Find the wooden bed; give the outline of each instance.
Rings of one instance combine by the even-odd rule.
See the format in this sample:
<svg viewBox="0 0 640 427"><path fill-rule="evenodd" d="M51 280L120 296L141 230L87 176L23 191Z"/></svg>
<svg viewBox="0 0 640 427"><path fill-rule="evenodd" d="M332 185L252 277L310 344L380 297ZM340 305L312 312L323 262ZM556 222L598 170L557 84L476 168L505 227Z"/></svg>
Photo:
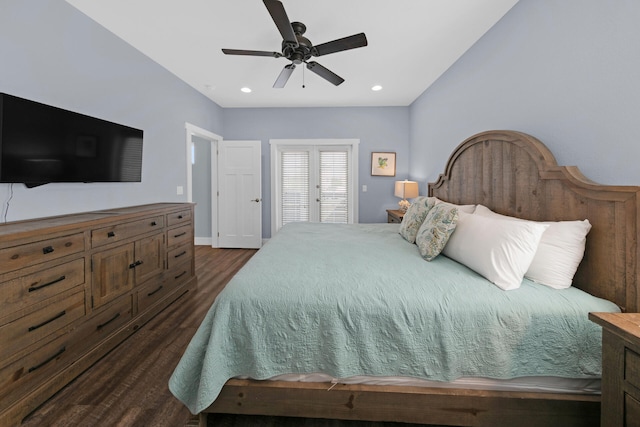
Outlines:
<svg viewBox="0 0 640 427"><path fill-rule="evenodd" d="M455 149L438 181L429 184L429 195L458 204L482 204L499 213L534 220L564 220L589 219L592 225L584 258L574 280L574 286L594 295L615 302L623 311L636 312L640 307L640 296L637 290L640 187L599 185L585 178L576 167L558 166L553 155L542 142L528 135L513 131L487 131L468 138ZM328 383L296 383L277 381L232 380L228 381L214 403L200 415L200 424L206 427L207 413L222 413L397 422L461 426L598 426L600 421L600 396L592 395L494 391L391 386L336 385L328 393Z"/></svg>

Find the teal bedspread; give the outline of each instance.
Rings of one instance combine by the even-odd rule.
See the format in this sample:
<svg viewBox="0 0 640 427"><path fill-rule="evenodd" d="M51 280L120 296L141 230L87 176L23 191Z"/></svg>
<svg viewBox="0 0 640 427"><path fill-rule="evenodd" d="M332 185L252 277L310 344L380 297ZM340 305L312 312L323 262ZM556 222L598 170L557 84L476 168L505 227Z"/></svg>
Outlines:
<svg viewBox="0 0 640 427"><path fill-rule="evenodd" d="M349 225L298 223L287 225L264 246L231 281L218 297L190 343L169 382L170 391L195 414L212 404L227 379L241 375L262 379L285 373L325 373L337 378L359 375L388 376L409 376L448 382L462 376L478 376L503 379L521 376L598 377L601 372L601 328L588 320L589 311L619 311L616 305L573 288L556 290L526 280L518 290L503 291L467 268L443 256L427 263L420 256L416 246L403 240L396 224L363 224Z"/></svg>

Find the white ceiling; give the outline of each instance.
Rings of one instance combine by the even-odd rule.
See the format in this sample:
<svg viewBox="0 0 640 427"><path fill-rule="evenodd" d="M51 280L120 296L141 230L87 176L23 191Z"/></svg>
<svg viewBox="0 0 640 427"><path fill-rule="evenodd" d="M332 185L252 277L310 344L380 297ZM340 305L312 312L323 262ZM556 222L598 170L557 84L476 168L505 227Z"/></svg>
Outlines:
<svg viewBox="0 0 640 427"><path fill-rule="evenodd" d="M271 88L281 70L289 61L283 58L237 56L223 55L221 48L273 51L280 51L281 37L262 0L65 0L72 5L223 107L408 106L443 73L519 0L281 0L290 20L303 22L307 27L306 37L316 45L362 32L367 36L369 46L319 57L315 60L346 80L339 86L333 85L301 66L297 67L284 89ZM383 85L383 90L375 92L370 89L374 85ZM239 90L246 86L253 90L248 95Z"/></svg>

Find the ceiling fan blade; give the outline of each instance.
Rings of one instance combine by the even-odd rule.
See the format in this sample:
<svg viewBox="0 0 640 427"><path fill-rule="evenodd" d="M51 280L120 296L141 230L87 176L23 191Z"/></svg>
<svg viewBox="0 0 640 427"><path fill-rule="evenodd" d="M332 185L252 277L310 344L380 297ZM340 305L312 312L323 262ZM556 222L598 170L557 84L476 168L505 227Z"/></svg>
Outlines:
<svg viewBox="0 0 640 427"><path fill-rule="evenodd" d="M227 49L222 48L222 52L229 55L235 55L258 56L273 57L278 58L284 55L278 52L261 51L249 50Z"/></svg>
<svg viewBox="0 0 640 427"><path fill-rule="evenodd" d="M307 63L307 68L311 71L333 84L337 86L344 82L344 79L318 63L313 61Z"/></svg>
<svg viewBox="0 0 640 427"><path fill-rule="evenodd" d="M354 35L321 44L314 47L312 52L314 56L320 56L356 48L367 46L367 40L364 33Z"/></svg>
<svg viewBox="0 0 640 427"><path fill-rule="evenodd" d="M298 42L291 24L281 1L275 0L263 0L266 7L278 29L284 41L296 47L298 46Z"/></svg>
<svg viewBox="0 0 640 427"><path fill-rule="evenodd" d="M286 65L283 69L275 82L273 86L273 88L283 88L286 84L289 78L293 72L296 66L292 63L293 64Z"/></svg>

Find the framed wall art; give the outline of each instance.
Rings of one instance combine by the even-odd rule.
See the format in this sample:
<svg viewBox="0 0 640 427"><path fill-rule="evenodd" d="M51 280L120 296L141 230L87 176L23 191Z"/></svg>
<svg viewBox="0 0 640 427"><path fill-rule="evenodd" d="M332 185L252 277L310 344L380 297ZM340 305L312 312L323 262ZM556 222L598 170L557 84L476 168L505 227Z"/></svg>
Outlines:
<svg viewBox="0 0 640 427"><path fill-rule="evenodd" d="M371 176L395 176L396 172L396 152L372 152L371 167Z"/></svg>

